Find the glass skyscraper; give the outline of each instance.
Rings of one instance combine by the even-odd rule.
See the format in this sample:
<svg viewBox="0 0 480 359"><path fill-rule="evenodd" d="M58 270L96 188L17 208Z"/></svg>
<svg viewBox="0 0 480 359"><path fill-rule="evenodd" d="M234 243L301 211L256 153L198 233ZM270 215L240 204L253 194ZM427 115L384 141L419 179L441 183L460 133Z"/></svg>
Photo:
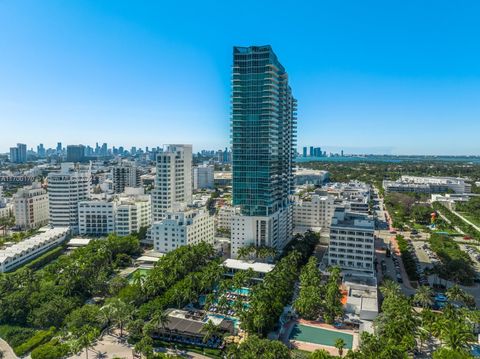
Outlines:
<svg viewBox="0 0 480 359"><path fill-rule="evenodd" d="M295 154L296 128L296 103L289 85L287 73L270 46L233 47L232 105L231 132L233 163L233 205L239 207L243 216L269 216L290 205L289 197L293 192L293 161Z"/></svg>
<svg viewBox="0 0 480 359"><path fill-rule="evenodd" d="M290 197L294 190L293 163L295 152L296 112L296 101L293 97L288 81L288 75L270 46L253 46L249 47L234 47L233 56L231 137L232 143L233 203L235 210L231 227L231 256L236 258L240 248L248 245L272 247L280 251L292 239L292 207Z"/></svg>

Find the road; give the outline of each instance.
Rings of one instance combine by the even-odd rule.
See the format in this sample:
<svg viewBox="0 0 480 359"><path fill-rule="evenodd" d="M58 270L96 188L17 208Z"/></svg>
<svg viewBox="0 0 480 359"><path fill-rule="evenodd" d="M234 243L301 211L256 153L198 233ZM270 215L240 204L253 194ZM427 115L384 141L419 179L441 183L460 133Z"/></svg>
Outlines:
<svg viewBox="0 0 480 359"><path fill-rule="evenodd" d="M375 243L376 251L376 256L378 264L378 270L377 274L378 282L381 283L383 275L387 275L395 281L398 272L402 278L403 283L399 283L403 292L407 295L415 294L415 290L411 286L399 255L394 236L389 231L389 226L385 218L386 211L383 210L384 204L383 199L379 198L377 191L375 189L373 198L374 202L376 222L376 229L375 233L376 239ZM384 248L392 248L392 256L387 258ZM382 261L385 261L386 269L385 273L383 274L381 268ZM398 259L398 263L399 267L397 271L393 260L394 256Z"/></svg>

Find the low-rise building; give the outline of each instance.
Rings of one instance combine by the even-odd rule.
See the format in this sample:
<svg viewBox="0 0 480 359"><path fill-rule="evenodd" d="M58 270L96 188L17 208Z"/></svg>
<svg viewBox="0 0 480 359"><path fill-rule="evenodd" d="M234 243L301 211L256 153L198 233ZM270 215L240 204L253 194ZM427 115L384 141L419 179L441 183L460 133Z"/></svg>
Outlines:
<svg viewBox="0 0 480 359"><path fill-rule="evenodd" d="M40 227L46 225L49 220L49 213L48 196L47 191L43 189L39 183L34 183L30 186L27 186L20 189L13 196L15 223L17 226L23 229L31 229Z"/></svg>
<svg viewBox="0 0 480 359"><path fill-rule="evenodd" d="M320 170L307 169L303 168L298 168L295 173L295 185L313 185L320 186L327 182L329 178L330 174L328 171Z"/></svg>
<svg viewBox="0 0 480 359"><path fill-rule="evenodd" d="M384 180L382 185L386 193L397 192L401 193L403 192L426 193L443 193L451 191L458 194L471 193L471 184L467 183L465 179L453 177L424 177L404 175L400 179L393 181Z"/></svg>
<svg viewBox="0 0 480 359"><path fill-rule="evenodd" d="M51 228L4 249L0 251L0 272L5 272L10 271L35 258L47 251L61 244L66 238L70 230L68 227L60 227L58 228Z"/></svg>
<svg viewBox="0 0 480 359"><path fill-rule="evenodd" d="M95 200L83 201L79 203L79 234L97 236L106 235L114 232L120 236L125 236L135 232L139 232L141 228L150 226L151 222L151 201L150 196L143 194L143 188L134 189L126 187L126 192L115 196L107 200Z"/></svg>
<svg viewBox="0 0 480 359"><path fill-rule="evenodd" d="M232 219L235 213L235 211L233 207L229 205L225 205L217 209L218 210L216 216L216 224L217 228L225 229L227 230L231 230L232 223Z"/></svg>
<svg viewBox="0 0 480 359"><path fill-rule="evenodd" d="M339 266L345 274L353 274L371 276L375 276L375 272L374 261L375 257L374 240L374 233L375 227L374 220L368 215L346 211L345 208L336 208L334 214L330 228L330 241L327 256L329 266Z"/></svg>
<svg viewBox="0 0 480 359"><path fill-rule="evenodd" d="M312 194L303 198L297 196L294 201L293 218L294 232L304 232L308 230L320 231L321 229L329 227L335 208L335 197L330 195L325 195L321 196L316 194Z"/></svg>
<svg viewBox="0 0 480 359"><path fill-rule="evenodd" d="M215 231L214 228L214 219L207 211L200 209L184 209L178 208L174 211L169 211L165 213L165 217L162 221L156 222L152 225L151 234L155 250L164 253L169 252L185 245L196 244L202 242L213 243Z"/></svg>
<svg viewBox="0 0 480 359"><path fill-rule="evenodd" d="M259 262L248 261L230 258L225 260L222 265L225 269L225 276L229 277L233 277L234 274L240 271L246 271L251 270L254 274L253 279L258 281L263 279L267 273L271 272L276 265L267 263Z"/></svg>

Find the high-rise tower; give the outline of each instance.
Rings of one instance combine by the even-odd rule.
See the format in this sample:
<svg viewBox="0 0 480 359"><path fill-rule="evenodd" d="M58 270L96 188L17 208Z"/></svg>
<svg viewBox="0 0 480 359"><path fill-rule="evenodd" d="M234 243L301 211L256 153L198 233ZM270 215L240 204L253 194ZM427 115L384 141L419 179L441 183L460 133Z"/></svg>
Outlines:
<svg viewBox="0 0 480 359"><path fill-rule="evenodd" d="M270 46L254 46L250 47L234 47L233 58L232 107L231 131L233 162L233 205L239 209L233 221L232 232L232 256L235 257L239 248L249 244L270 246L280 249L290 240L292 228L292 214L290 196L294 190L293 173L293 161L295 153L296 113L296 103L289 85L287 73Z"/></svg>

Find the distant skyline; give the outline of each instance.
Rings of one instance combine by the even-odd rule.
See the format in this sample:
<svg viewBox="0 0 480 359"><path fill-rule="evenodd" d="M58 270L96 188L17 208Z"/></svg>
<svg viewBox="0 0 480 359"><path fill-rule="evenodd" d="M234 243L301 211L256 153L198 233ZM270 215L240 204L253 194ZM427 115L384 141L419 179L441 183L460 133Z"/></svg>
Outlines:
<svg viewBox="0 0 480 359"><path fill-rule="evenodd" d="M298 150L305 146L319 146L330 152L392 154L480 155L480 55L478 18L480 1L405 1L397 3L381 1L346 1L340 2L247 0L240 3L207 0L200 2L118 1L2 0L0 7L0 153L19 142L35 148L41 142L47 147L55 147L56 143L93 145L97 142L107 142L110 146L149 147L170 143L192 143L196 152L202 149L219 149L229 146L230 82L233 46L270 45L288 70L294 96L298 99Z"/></svg>

